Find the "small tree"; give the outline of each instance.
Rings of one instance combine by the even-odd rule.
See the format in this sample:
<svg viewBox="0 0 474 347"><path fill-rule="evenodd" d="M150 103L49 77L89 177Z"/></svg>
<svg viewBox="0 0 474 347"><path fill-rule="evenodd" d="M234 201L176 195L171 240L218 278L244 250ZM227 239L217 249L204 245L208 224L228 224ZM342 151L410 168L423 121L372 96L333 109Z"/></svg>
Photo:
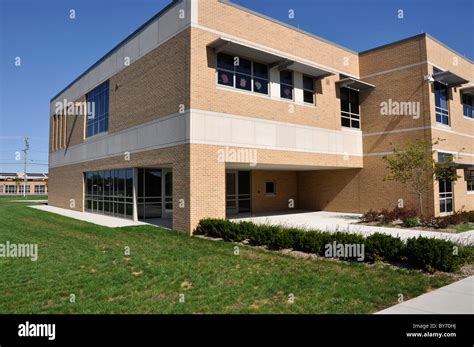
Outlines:
<svg viewBox="0 0 474 347"><path fill-rule="evenodd" d="M436 162L434 158L433 146L439 143L437 139L433 143L421 140L416 140L411 142L407 142L403 147L394 146L393 151L393 155L382 157L388 164L387 168L390 172L383 180L397 181L405 184L410 191L418 196L420 215L423 215L423 196L428 192L433 191L433 183L435 179L454 181L458 178L455 167L453 165L453 160L452 156L448 157L444 162Z"/></svg>

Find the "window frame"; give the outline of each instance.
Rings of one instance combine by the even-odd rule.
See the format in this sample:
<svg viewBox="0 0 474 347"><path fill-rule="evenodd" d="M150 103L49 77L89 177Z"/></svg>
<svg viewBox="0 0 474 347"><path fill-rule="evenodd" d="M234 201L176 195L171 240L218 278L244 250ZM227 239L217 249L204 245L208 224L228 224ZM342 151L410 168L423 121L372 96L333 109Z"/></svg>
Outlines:
<svg viewBox="0 0 474 347"><path fill-rule="evenodd" d="M294 71L286 69L279 71L279 78L280 94L280 98L281 100L290 101L295 101L295 91L294 93L295 86L294 88L295 82L294 75ZM284 72L290 72L291 76L291 80L292 84L282 83L281 74ZM284 86L289 87L291 87L291 98L286 98L282 96L283 92L283 88Z"/></svg>
<svg viewBox="0 0 474 347"><path fill-rule="evenodd" d="M308 105L316 105L316 101L315 84L315 78L311 77L312 76L304 75L303 73L302 77L303 95L303 102ZM305 78L311 79L312 81L312 90L306 89L305 86ZM311 92L312 96L312 101L311 103L306 101L305 98L305 92Z"/></svg>
<svg viewBox="0 0 474 347"><path fill-rule="evenodd" d="M270 73L269 69L268 64L255 60L247 58L240 56L229 54L224 52L220 52L215 55L216 63L215 67L216 71L216 85L223 88L227 88L241 92L254 93L258 95L265 96L270 96ZM232 61L233 71L227 68L219 67L219 54L225 55L232 57ZM237 71L237 67L240 66L234 63L236 57L240 59L246 60L250 62L250 74L245 72ZM250 89L241 88L237 87L237 76L238 74L250 77ZM232 85L225 84L219 83L219 71L223 71L232 74ZM255 75L254 67L255 63L266 67L267 74L267 78L260 77ZM266 81L266 93L260 92L255 90L255 79L260 80Z"/></svg>
<svg viewBox="0 0 474 347"><path fill-rule="evenodd" d="M435 111L436 123L445 126L450 126L451 122L449 111L449 87L446 85L437 81L435 81L433 86L434 90L435 98ZM440 93L441 90L445 91L445 100L446 108L442 108L442 96ZM446 120L447 123L443 122ZM439 94L439 99L437 98Z"/></svg>
<svg viewBox="0 0 474 347"><path fill-rule="evenodd" d="M84 184L85 188L84 193L85 211L98 214L109 215L116 217L128 219L133 219L133 168L121 168L108 170L88 171L84 172Z"/></svg>
<svg viewBox="0 0 474 347"><path fill-rule="evenodd" d="M359 91L348 87L342 87L339 89L340 95L340 101L341 123L341 127L349 129L361 130L361 125L360 102L360 98ZM342 107L343 100L342 95L342 90L348 90L348 98L347 100L349 108L349 111L344 111ZM357 93L357 103L358 113L352 112L351 92ZM343 119L349 119L349 126L343 125L342 122ZM358 123L359 127L353 127L352 125L353 121Z"/></svg>
<svg viewBox="0 0 474 347"><path fill-rule="evenodd" d="M103 134L108 132L109 114L110 109L109 105L110 101L110 84L108 79L91 90L85 95L86 103L87 105L92 97L94 99L99 97L104 98L104 112L99 114L101 105L95 104L94 109L95 113L93 118L89 118L88 114L85 115L85 138L88 138ZM91 132L89 132L89 127L91 127ZM101 90L102 87L105 90ZM101 124L103 121L103 127Z"/></svg>
<svg viewBox="0 0 474 347"><path fill-rule="evenodd" d="M469 119L474 120L474 95L464 94L461 96L461 100L463 107L463 115L464 117ZM464 100L469 98L470 99L470 103L468 102L464 102L466 101Z"/></svg>
<svg viewBox="0 0 474 347"><path fill-rule="evenodd" d="M468 193L474 193L474 169L467 169L465 170L465 174L466 188Z"/></svg>

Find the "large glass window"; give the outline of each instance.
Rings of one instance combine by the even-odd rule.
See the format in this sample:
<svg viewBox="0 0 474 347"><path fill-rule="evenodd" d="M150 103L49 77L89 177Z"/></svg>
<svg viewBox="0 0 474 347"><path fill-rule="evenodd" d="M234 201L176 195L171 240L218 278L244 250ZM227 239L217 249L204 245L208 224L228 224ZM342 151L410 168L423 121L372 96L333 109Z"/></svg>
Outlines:
<svg viewBox="0 0 474 347"><path fill-rule="evenodd" d="M341 112L341 125L344 127L360 129L360 117L359 96L359 92L355 90L343 87L344 88L340 88Z"/></svg>
<svg viewBox="0 0 474 347"><path fill-rule="evenodd" d="M465 117L474 118L474 96L465 94L462 96L463 106L463 113Z"/></svg>
<svg viewBox="0 0 474 347"><path fill-rule="evenodd" d="M304 101L305 103L314 104L314 97L315 93L314 84L314 79L311 77L307 76L303 76L303 85Z"/></svg>
<svg viewBox="0 0 474 347"><path fill-rule="evenodd" d="M86 132L86 136L88 137L104 132L108 131L108 123L109 101L109 81L107 81L102 84L86 94L86 102L93 104L93 113L87 115Z"/></svg>
<svg viewBox="0 0 474 347"><path fill-rule="evenodd" d="M435 102L436 122L445 125L449 125L449 120L448 101L447 103L448 97L448 87L442 83L436 82L434 83L435 95Z"/></svg>
<svg viewBox="0 0 474 347"><path fill-rule="evenodd" d="M267 65L252 61L244 58L236 57L222 53L218 53L217 58L217 62L218 84L252 92L263 94L268 94L268 69Z"/></svg>
<svg viewBox="0 0 474 347"><path fill-rule="evenodd" d="M86 204L86 210L90 212L111 215L119 217L133 219L133 169L119 169L117 170L108 170L89 172L85 172L85 182L86 192L85 196Z"/></svg>
<svg viewBox="0 0 474 347"><path fill-rule="evenodd" d="M293 75L292 71L287 70L284 70L280 71L280 94L281 98L293 100Z"/></svg>

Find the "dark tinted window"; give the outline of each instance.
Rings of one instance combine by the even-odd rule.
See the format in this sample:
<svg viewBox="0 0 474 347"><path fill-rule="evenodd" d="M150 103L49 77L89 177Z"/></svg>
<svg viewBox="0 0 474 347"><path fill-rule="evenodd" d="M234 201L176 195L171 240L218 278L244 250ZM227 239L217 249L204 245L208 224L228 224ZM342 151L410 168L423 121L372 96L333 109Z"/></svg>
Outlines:
<svg viewBox="0 0 474 347"><path fill-rule="evenodd" d="M239 58L235 61L237 61L238 65L236 65L236 71L242 73L244 73L250 75L251 73L251 69L252 65L250 60L245 59L241 58Z"/></svg>
<svg viewBox="0 0 474 347"><path fill-rule="evenodd" d="M254 61L253 66L254 76L259 78L268 79L268 69L266 65L255 62Z"/></svg>
<svg viewBox="0 0 474 347"><path fill-rule="evenodd" d="M275 194L275 182L269 181L267 182L266 183L266 194Z"/></svg>
<svg viewBox="0 0 474 347"><path fill-rule="evenodd" d="M220 68L234 71L234 58L233 56L221 53L220 52L217 56L217 64L218 68Z"/></svg>
<svg viewBox="0 0 474 347"><path fill-rule="evenodd" d="M284 71L280 71L280 83L282 84L293 85L293 76L291 71L287 70L282 70Z"/></svg>

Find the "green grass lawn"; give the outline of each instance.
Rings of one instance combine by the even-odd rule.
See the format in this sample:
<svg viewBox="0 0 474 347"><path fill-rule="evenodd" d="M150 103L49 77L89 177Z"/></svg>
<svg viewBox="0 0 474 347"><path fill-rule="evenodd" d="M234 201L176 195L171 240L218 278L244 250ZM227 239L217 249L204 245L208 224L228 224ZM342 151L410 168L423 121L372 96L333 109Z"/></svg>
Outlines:
<svg viewBox="0 0 474 347"><path fill-rule="evenodd" d="M27 195L26 198L21 195L0 195L0 201L23 200L47 200L49 196L45 195Z"/></svg>
<svg viewBox="0 0 474 347"><path fill-rule="evenodd" d="M461 224L449 226L457 232L464 232L474 230L474 224L472 223L463 223Z"/></svg>
<svg viewBox="0 0 474 347"><path fill-rule="evenodd" d="M197 238L151 226L132 227L112 229L78 221L27 207L27 203L12 203L0 200L0 243L37 243L39 250L38 262L23 258L0 258L0 313L372 313L397 303L399 293L404 295L405 300L449 283L453 279L445 275L429 275L418 271L395 268L380 264L370 266L362 264L326 260L299 259L241 245L239 255L234 255L234 244ZM69 303L70 294L76 294L76 303ZM124 255L125 247L130 247L131 256ZM294 294L294 304L288 301L289 294ZM184 294L185 302L179 302L180 294Z"/></svg>

